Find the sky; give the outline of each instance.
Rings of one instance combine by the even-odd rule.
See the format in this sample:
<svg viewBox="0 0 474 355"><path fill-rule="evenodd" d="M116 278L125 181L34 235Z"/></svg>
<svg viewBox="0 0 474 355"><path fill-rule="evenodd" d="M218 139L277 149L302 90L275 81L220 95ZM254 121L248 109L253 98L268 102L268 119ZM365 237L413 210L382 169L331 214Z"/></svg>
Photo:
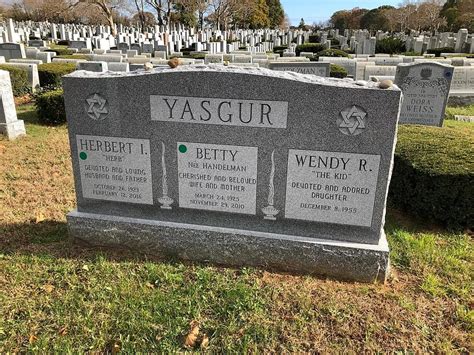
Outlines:
<svg viewBox="0 0 474 355"><path fill-rule="evenodd" d="M280 0L285 11L288 15L292 24L295 25L299 24L301 18L304 18L306 24L312 24L316 22L324 21L328 20L335 11L346 9L351 9L355 7L371 9L376 8L382 5L389 5L396 6L403 1L401 0L360 0L356 1L346 0Z"/></svg>

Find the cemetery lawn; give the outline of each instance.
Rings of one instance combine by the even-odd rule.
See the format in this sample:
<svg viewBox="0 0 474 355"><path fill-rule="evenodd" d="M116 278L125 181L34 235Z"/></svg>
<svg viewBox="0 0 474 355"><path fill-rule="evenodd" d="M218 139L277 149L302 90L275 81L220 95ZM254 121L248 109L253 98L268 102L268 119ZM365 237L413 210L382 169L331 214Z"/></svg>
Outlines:
<svg viewBox="0 0 474 355"><path fill-rule="evenodd" d="M454 119L455 117L453 116L457 115L468 116L474 116L474 104L466 106L451 107L447 107L446 110L446 118L449 119Z"/></svg>
<svg viewBox="0 0 474 355"><path fill-rule="evenodd" d="M182 351L186 350L231 351L355 351L471 352L474 327L473 294L473 248L472 235L448 232L425 221L413 220L399 212L389 209L385 228L391 248L393 276L385 285L348 283L303 276L286 275L255 269L228 269L198 264L151 260L127 252L90 249L68 242L65 214L74 207L75 202L66 126L48 127L37 124L31 105L18 108L19 119L25 119L28 136L12 143L0 137L0 352L41 351L129 351ZM473 124L449 121L449 127L474 134Z"/></svg>

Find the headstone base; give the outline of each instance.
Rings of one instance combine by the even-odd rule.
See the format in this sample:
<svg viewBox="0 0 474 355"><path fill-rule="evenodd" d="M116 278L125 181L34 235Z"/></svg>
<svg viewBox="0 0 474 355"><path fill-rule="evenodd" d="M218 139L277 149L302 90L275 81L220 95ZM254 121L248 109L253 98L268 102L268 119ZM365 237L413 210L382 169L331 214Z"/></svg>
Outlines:
<svg viewBox="0 0 474 355"><path fill-rule="evenodd" d="M0 123L0 135L5 135L9 140L13 140L19 137L19 136L26 135L26 132L23 120L18 120L13 122L7 123Z"/></svg>
<svg viewBox="0 0 474 355"><path fill-rule="evenodd" d="M274 234L243 230L167 222L78 212L74 210L67 215L69 234L74 240L96 246L123 247L161 258L167 257L232 266L248 266L263 267L287 272L311 274L344 280L364 282L385 281L389 273L389 248L383 231L378 245L354 243Z"/></svg>

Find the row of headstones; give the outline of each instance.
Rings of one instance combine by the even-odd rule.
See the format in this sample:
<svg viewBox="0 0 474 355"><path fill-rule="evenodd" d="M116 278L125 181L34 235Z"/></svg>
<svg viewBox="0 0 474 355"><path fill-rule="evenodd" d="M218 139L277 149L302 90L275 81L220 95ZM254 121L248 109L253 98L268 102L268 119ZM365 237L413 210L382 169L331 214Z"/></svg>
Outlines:
<svg viewBox="0 0 474 355"><path fill-rule="evenodd" d="M95 48L107 50L116 47L123 50L135 49L140 52L151 53L157 50L165 50L169 53L179 52L184 48L193 48L197 51L209 51L210 53L235 51L241 46L246 46L256 52L262 52L271 51L275 45L301 44L309 39L310 32L299 30L243 30L223 31L207 29L200 31L196 31L192 28L187 29L182 26L177 26L173 29L157 26L146 29L150 32L142 33L135 27L125 28L121 25L117 29L117 35L112 36L109 26L99 26L95 28L86 25L68 24L33 23L29 22L15 23L9 18L6 23L0 27L0 43L13 42L25 42L32 46L42 46L42 40L29 40L30 36L41 38L50 38L54 40L64 40L69 41L72 48L83 49L91 49Z"/></svg>
<svg viewBox="0 0 474 355"><path fill-rule="evenodd" d="M396 68L396 72L393 78L404 94L400 116L400 123L407 123L438 126L442 126L450 88L453 77L454 67L449 65L432 62L411 63L399 64ZM0 133L6 135L9 139L13 139L25 133L24 123L17 119L9 73L5 71L0 71L0 92L1 96ZM323 76L329 76L329 63L283 63L273 62L271 68L275 70L303 72L307 74L309 69L305 64L309 64L311 68L319 70L316 75ZM78 68L99 71L107 70L107 62L81 62ZM474 83L474 71L470 70L471 83ZM466 69L474 69L474 67L466 67Z"/></svg>
<svg viewBox="0 0 474 355"><path fill-rule="evenodd" d="M279 30L266 29L262 30L249 30L241 29L225 31L206 29L199 31L179 24L171 27L159 26L149 27L142 33L140 28L117 25L115 37L111 35L111 30L109 26L93 26L74 24L60 24L25 22L14 23L10 18L0 28L0 42L27 42L30 37L58 39L70 41L71 48L84 49L91 49L95 48L107 50L116 47L123 50L134 49L146 53L152 53L158 50L164 50L168 53L179 52L184 48L193 48L197 51L207 51L212 54L221 52L226 53L237 50L240 46L244 46L257 53L271 51L274 46L288 46L291 53L291 47L308 42L310 38L311 32L297 29ZM419 53L424 53L430 49L453 47L456 52L474 53L474 39L467 29L462 29L455 33L447 32L431 34L426 32L412 31L408 34L396 32L395 36L405 42L407 50ZM337 39L341 49L351 49L357 54L375 54L376 42L392 34L378 30L373 37L371 32L366 30L345 30L344 35L340 35L338 30L316 31L320 38L320 42L327 48L331 48L331 38ZM35 46L42 46L41 40L31 40L28 45Z"/></svg>
<svg viewBox="0 0 474 355"><path fill-rule="evenodd" d="M37 65L54 61L74 63L78 65L78 69L94 71L131 71L143 68L144 63L150 63L155 66L167 66L167 55L165 51L156 51L153 58L150 54L138 54L138 50L127 50L124 54L123 50L103 50L73 49L79 54L87 54L92 63L84 59L64 58L55 58L55 53L42 51L49 47L36 48L32 47L25 50L22 44L7 43L9 44L0 44L0 62L5 62L2 56L7 59L9 64L27 69L31 86L33 90L39 85L39 78L37 72ZM450 94L460 96L467 96L474 95L473 76L474 67L470 67L474 63L474 59L461 57L443 58L431 58L424 56L391 56L378 54L372 57L365 55L358 55L353 58L327 57L320 57L319 62L335 64L342 66L347 70L349 76L355 80L388 79L393 80L398 64L406 63L435 62L447 64L455 66L453 83ZM294 53L284 53L282 58L275 54L253 54L249 51L236 51L229 54L206 54L204 60L184 58L180 59L182 65L197 64L230 64L236 66L261 67L291 71L322 76L329 76L329 70L316 62L309 63L314 54L302 52L298 58ZM278 65L278 62L295 63L292 65ZM174 56L182 56L182 53L175 53ZM306 65L294 65L306 62Z"/></svg>

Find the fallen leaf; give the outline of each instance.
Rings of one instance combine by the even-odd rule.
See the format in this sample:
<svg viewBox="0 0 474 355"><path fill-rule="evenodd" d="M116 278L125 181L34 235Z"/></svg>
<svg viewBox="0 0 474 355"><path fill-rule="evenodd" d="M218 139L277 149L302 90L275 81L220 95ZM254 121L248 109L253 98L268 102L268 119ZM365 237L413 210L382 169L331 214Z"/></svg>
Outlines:
<svg viewBox="0 0 474 355"><path fill-rule="evenodd" d="M120 352L121 348L119 343L115 342L112 348L112 354L114 354L114 355Z"/></svg>
<svg viewBox="0 0 474 355"><path fill-rule="evenodd" d="M154 287L154 285L148 282L144 285L146 285L146 287L153 289Z"/></svg>
<svg viewBox="0 0 474 355"><path fill-rule="evenodd" d="M36 214L35 223L37 223L37 224L45 220L45 219L44 215L40 212Z"/></svg>
<svg viewBox="0 0 474 355"><path fill-rule="evenodd" d="M88 265L84 265L82 268L83 270L88 271L89 271L89 269Z"/></svg>
<svg viewBox="0 0 474 355"><path fill-rule="evenodd" d="M29 343L32 344L37 340L37 337L35 335L31 334L29 338Z"/></svg>
<svg viewBox="0 0 474 355"><path fill-rule="evenodd" d="M200 345L201 349L206 349L208 347L209 343L209 339L207 335L208 334L204 334L202 337L202 339Z"/></svg>
<svg viewBox="0 0 474 355"><path fill-rule="evenodd" d="M55 287L53 285L47 284L42 286L43 290L47 292L47 293L51 293L54 289Z"/></svg>
<svg viewBox="0 0 474 355"><path fill-rule="evenodd" d="M198 323L193 321L190 325L191 327L191 329L185 339L184 344L187 347L193 347L196 345L196 341L198 337L199 333L199 325Z"/></svg>
<svg viewBox="0 0 474 355"><path fill-rule="evenodd" d="M67 326L63 326L65 327L61 327L58 331L58 334L62 336L68 335L67 334Z"/></svg>

